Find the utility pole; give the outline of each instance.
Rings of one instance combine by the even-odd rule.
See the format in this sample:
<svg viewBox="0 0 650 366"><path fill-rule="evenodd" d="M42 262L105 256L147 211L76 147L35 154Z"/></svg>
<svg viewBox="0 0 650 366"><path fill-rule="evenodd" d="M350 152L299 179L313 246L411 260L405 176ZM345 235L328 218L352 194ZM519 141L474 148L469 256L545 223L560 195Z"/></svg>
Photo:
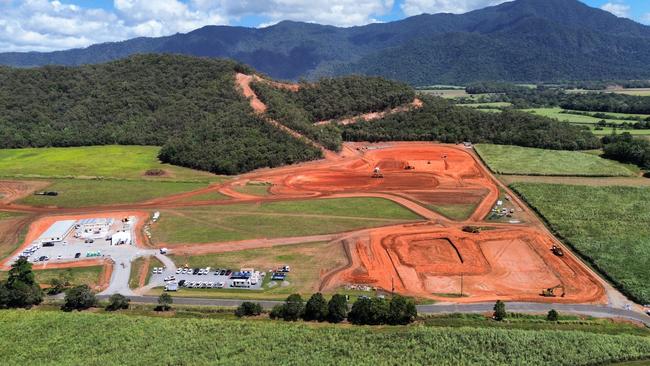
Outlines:
<svg viewBox="0 0 650 366"><path fill-rule="evenodd" d="M460 277L461 281L460 290L460 297L463 297L463 275L461 272Z"/></svg>
<svg viewBox="0 0 650 366"><path fill-rule="evenodd" d="M395 277L391 276L391 293L393 297L394 295L394 278Z"/></svg>

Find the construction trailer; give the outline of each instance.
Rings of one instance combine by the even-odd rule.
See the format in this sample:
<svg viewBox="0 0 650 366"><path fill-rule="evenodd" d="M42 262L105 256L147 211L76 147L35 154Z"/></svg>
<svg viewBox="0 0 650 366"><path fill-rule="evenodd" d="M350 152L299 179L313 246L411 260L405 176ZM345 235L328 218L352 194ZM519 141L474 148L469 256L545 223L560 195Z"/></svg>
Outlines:
<svg viewBox="0 0 650 366"><path fill-rule="evenodd" d="M113 219L103 218L91 218L87 219L78 220L76 224L76 229L84 233L99 233L104 231L108 231L113 222Z"/></svg>
<svg viewBox="0 0 650 366"><path fill-rule="evenodd" d="M59 243L63 241L66 236L68 236L73 229L75 224L75 220L61 220L63 221L58 221L53 224L40 236L38 240L41 244L50 243Z"/></svg>
<svg viewBox="0 0 650 366"><path fill-rule="evenodd" d="M111 238L111 245L113 246L126 244L127 245L131 245L132 243L132 237L131 232L127 231L121 231L113 234Z"/></svg>

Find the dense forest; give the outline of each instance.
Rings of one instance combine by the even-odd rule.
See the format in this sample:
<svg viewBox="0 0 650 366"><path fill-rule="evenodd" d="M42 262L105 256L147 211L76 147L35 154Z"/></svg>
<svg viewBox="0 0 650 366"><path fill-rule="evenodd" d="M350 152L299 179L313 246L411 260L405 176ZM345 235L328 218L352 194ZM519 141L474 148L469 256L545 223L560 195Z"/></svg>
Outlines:
<svg viewBox="0 0 650 366"><path fill-rule="evenodd" d="M360 122L343 127L343 138L350 141L431 140L453 143L467 141L477 143L481 142L553 149L574 150L598 148L601 142L589 131L581 127L574 126L547 118L517 111L508 110L498 114L486 113L470 108L459 107L444 99L435 97L425 97L423 108L406 112L389 115L382 119L369 122Z"/></svg>
<svg viewBox="0 0 650 366"><path fill-rule="evenodd" d="M645 169L650 169L650 142L645 140L635 139L628 133L622 133L624 134L607 136L603 137L604 151L604 155L603 156L610 159L633 164Z"/></svg>
<svg viewBox="0 0 650 366"><path fill-rule="evenodd" d="M160 157L165 162L221 173L232 174L267 166L274 166L321 157L320 151L308 144L270 126L253 114L248 102L234 86L234 71L246 71L246 67L231 61L172 56L146 55L105 64L77 67L46 67L35 69L0 69L0 147L4 148L122 144L154 145L163 146Z"/></svg>
<svg viewBox="0 0 650 366"><path fill-rule="evenodd" d="M254 82L251 86L258 96L267 106L267 112L268 116L316 141L331 150L338 151L341 146L341 131L335 124L328 124L320 127L313 123L320 121L348 117L370 112L381 111L412 102L415 97L415 91L405 84L372 77L349 76L335 79L325 77L316 83L301 83L297 91L277 87L264 81Z"/></svg>

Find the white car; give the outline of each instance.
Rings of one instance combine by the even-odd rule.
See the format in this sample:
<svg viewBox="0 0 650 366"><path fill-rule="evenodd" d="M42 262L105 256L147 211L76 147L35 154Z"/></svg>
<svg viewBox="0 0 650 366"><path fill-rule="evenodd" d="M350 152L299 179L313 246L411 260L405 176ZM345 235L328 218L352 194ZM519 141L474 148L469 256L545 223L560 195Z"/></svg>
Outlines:
<svg viewBox="0 0 650 366"><path fill-rule="evenodd" d="M181 270L181 274L187 274L188 270L187 268L182 268Z"/></svg>
<svg viewBox="0 0 650 366"><path fill-rule="evenodd" d="M209 282L207 285L207 288L212 288L214 287L214 283L213 282Z"/></svg>
<svg viewBox="0 0 650 366"><path fill-rule="evenodd" d="M226 285L225 284L224 282L221 282L217 283L215 287L218 288L222 288Z"/></svg>
<svg viewBox="0 0 650 366"><path fill-rule="evenodd" d="M177 274L181 274L182 270L183 269L179 268L174 272Z"/></svg>
<svg viewBox="0 0 650 366"><path fill-rule="evenodd" d="M61 260L62 259L62 255L58 255L57 258L57 260Z"/></svg>

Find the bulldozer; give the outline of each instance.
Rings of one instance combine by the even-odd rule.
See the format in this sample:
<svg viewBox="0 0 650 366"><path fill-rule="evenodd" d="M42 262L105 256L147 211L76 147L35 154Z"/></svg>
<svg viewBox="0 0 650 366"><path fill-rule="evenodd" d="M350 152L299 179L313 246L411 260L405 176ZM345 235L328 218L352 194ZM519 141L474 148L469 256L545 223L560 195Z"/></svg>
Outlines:
<svg viewBox="0 0 650 366"><path fill-rule="evenodd" d="M554 290L561 289L562 289L562 293L561 293L560 297L564 297L565 295L565 289L563 285L559 283L559 285L549 288L542 290L541 294L540 295L544 297L557 297L557 295Z"/></svg>
<svg viewBox="0 0 650 366"><path fill-rule="evenodd" d="M373 171L372 178L384 178L383 174L381 172L379 167L375 167Z"/></svg>
<svg viewBox="0 0 650 366"><path fill-rule="evenodd" d="M553 245L551 249L552 253L555 255L559 257L563 257L564 255L564 253L562 249L556 245Z"/></svg>

